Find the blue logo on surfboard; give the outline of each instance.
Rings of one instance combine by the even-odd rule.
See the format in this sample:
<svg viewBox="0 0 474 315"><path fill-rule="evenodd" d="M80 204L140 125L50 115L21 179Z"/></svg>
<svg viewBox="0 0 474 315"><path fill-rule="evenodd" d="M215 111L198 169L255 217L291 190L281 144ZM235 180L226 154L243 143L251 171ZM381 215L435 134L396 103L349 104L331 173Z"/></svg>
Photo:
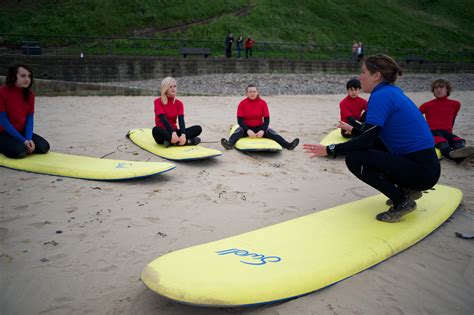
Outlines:
<svg viewBox="0 0 474 315"><path fill-rule="evenodd" d="M120 168L119 169L123 168L127 168L133 166L133 164L132 163L120 162L116 164L116 168Z"/></svg>
<svg viewBox="0 0 474 315"><path fill-rule="evenodd" d="M219 255L224 255L233 254L237 256L243 257L247 257L246 258L245 260L240 260L242 263L252 265L264 265L267 263L276 263L282 260L280 257L276 256L266 256L262 254L254 253L245 250L234 248L230 249L222 250L215 252Z"/></svg>

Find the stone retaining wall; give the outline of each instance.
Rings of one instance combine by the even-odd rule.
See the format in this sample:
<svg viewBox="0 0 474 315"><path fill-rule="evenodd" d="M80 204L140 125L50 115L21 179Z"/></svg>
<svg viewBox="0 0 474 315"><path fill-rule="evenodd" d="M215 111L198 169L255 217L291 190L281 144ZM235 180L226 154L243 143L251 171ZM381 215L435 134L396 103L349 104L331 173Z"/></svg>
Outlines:
<svg viewBox="0 0 474 315"><path fill-rule="evenodd" d="M4 55L0 58L0 67L3 75L9 64L21 62L32 66L36 78L55 80L85 82L99 82L144 80L160 78L171 76L177 77L194 75L236 73L287 73L298 74L324 72L337 73L353 73L358 71L360 65L345 61L292 60L259 58L249 59L230 59L215 57L204 58L200 56L190 56L186 58L166 57L157 57L103 56L86 56L82 59L78 56L52 56L44 55L38 56ZM474 73L474 64L414 63L407 64L403 61L400 63L405 72L412 73Z"/></svg>

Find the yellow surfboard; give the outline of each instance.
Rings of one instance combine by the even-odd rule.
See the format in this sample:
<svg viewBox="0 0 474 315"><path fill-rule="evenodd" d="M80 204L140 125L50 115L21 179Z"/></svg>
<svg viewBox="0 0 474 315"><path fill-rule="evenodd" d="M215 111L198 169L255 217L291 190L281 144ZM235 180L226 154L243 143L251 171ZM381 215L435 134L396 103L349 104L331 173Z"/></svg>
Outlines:
<svg viewBox="0 0 474 315"><path fill-rule="evenodd" d="M271 139L265 138L255 138L245 137L238 140L235 145L235 148L241 151L266 152L278 152L282 150L282 146L275 141ZM238 127L238 125L234 125L230 131L230 135L232 135Z"/></svg>
<svg viewBox="0 0 474 315"><path fill-rule="evenodd" d="M142 272L141 279L150 289L167 298L184 303L202 306L217 306L232 307L253 305L290 299L310 293L345 279L383 261L413 245L431 233L452 215L462 200L462 192L455 188L437 185L434 189L427 191L421 199L417 200L418 208L405 216L399 223L388 223L380 222L375 219L376 214L387 209L385 202L387 198L381 194L346 204L233 237L168 253L148 264Z"/></svg>
<svg viewBox="0 0 474 315"><path fill-rule="evenodd" d="M203 159L222 155L221 151L204 147L199 145L171 146L167 148L162 145L156 143L152 135L152 130L145 128L137 128L129 131L126 136L133 142L141 148L166 159L178 161Z"/></svg>
<svg viewBox="0 0 474 315"><path fill-rule="evenodd" d="M334 144L343 143L348 141L351 139L345 138L341 135L341 131L340 129L336 129L332 131L321 140L320 144L327 146L327 145ZM437 148L435 148L438 158L438 159L442 159L443 157L441 154L440 150Z"/></svg>
<svg viewBox="0 0 474 315"><path fill-rule="evenodd" d="M345 138L341 135L341 128L340 130L339 128L332 131L321 140L320 144L326 146L332 144L337 144L346 142L351 139Z"/></svg>
<svg viewBox="0 0 474 315"><path fill-rule="evenodd" d="M0 166L8 168L36 173L85 179L100 180L122 180L146 177L166 172L175 168L175 165L170 163L150 162L141 162L120 160L104 159L51 152L45 154L31 154L21 159L12 159L0 154Z"/></svg>

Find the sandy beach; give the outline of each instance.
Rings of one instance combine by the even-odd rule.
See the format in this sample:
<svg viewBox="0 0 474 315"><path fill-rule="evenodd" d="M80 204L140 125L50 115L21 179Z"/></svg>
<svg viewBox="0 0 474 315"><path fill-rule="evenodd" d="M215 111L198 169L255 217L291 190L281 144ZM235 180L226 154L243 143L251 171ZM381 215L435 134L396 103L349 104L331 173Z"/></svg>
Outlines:
<svg viewBox="0 0 474 315"><path fill-rule="evenodd" d="M247 309L200 308L174 303L152 292L140 281L140 273L147 263L168 252L250 231L376 194L375 190L361 182L348 171L343 159L309 158L300 145L293 151L285 150L278 154L244 154L235 150L225 151L219 143L234 122L237 105L243 97L179 97L185 104L187 126L198 124L203 127L202 145L223 151L221 157L178 164L174 171L144 179L121 182L100 182L35 174L0 168L0 314L227 314L231 313L264 314L474 314L474 241L457 238L455 232L474 234L474 164L460 166L443 159L440 183L462 189L464 196L463 201L450 220L424 240L407 250L372 268L325 289L288 302ZM140 161L166 161L137 147L125 137L128 129L154 126L153 97L37 97L35 131L49 141L53 151L88 156ZM301 143L317 143L336 125L339 113L338 104L344 94L301 96L263 96L269 105L272 127L289 140L299 136ZM459 100L463 107L456 121L455 132L474 145L474 91L454 91L450 98ZM406 93L419 105L433 97L427 92Z"/></svg>

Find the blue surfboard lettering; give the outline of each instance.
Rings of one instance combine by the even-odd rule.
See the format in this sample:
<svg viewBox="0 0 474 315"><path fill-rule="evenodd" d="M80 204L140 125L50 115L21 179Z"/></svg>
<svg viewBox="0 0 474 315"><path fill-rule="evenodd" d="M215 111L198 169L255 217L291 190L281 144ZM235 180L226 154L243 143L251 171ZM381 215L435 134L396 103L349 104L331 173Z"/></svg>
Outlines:
<svg viewBox="0 0 474 315"><path fill-rule="evenodd" d="M254 253L248 252L250 251L234 248L230 249L222 250L215 252L219 255L222 255L233 254L237 256L243 257L247 257L251 259L256 261L248 261L240 260L242 263L250 265L263 265L270 262L274 263L278 262L282 260L280 257L276 256L266 256L262 254Z"/></svg>

